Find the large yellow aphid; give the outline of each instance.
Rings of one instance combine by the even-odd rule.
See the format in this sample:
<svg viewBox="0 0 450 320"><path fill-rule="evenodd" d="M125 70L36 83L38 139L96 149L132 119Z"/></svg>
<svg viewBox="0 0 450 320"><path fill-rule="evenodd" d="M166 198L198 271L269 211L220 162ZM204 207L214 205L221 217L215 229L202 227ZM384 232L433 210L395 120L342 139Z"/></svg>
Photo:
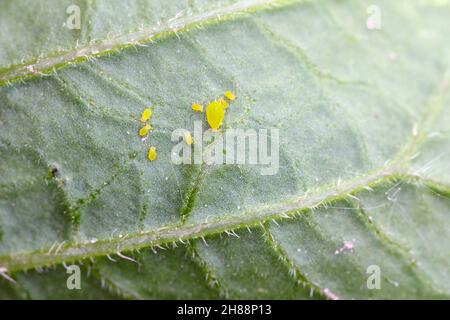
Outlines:
<svg viewBox="0 0 450 320"><path fill-rule="evenodd" d="M147 156L150 161L154 161L155 160L157 155L156 150L156 148L152 146L152 147L149 148Z"/></svg>
<svg viewBox="0 0 450 320"><path fill-rule="evenodd" d="M193 141L193 140L192 136L190 132L186 130L183 134L183 138L186 143L186 144L191 145L192 145Z"/></svg>
<svg viewBox="0 0 450 320"><path fill-rule="evenodd" d="M148 124L144 125L139 131L139 135L142 137L146 137L148 134L151 128L152 127Z"/></svg>
<svg viewBox="0 0 450 320"><path fill-rule="evenodd" d="M220 98L216 101L219 102L226 110L228 107L228 102L223 99L224 98Z"/></svg>
<svg viewBox="0 0 450 320"><path fill-rule="evenodd" d="M236 97L232 92L228 90L228 91L225 92L224 95L226 98L232 101L236 99Z"/></svg>
<svg viewBox="0 0 450 320"><path fill-rule="evenodd" d="M203 112L203 106L201 104L195 103L193 104L192 105L192 110L198 112Z"/></svg>
<svg viewBox="0 0 450 320"><path fill-rule="evenodd" d="M209 103L206 109L206 119L211 128L215 131L218 130L221 125L222 124L225 112L225 108L220 102L216 101L211 101L213 102Z"/></svg>
<svg viewBox="0 0 450 320"><path fill-rule="evenodd" d="M152 114L152 110L150 108L146 108L146 110L145 108L141 115L141 120L142 122L146 122L151 118Z"/></svg>

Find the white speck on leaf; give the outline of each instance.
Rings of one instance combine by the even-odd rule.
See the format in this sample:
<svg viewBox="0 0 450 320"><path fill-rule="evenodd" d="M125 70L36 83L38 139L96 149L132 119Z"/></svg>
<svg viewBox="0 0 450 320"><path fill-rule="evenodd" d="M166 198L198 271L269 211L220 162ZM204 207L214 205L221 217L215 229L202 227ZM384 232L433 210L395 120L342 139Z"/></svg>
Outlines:
<svg viewBox="0 0 450 320"><path fill-rule="evenodd" d="M335 255L337 255L345 251L347 251L352 252L354 248L354 243L351 241L344 241L343 245L334 252Z"/></svg>
<svg viewBox="0 0 450 320"><path fill-rule="evenodd" d="M328 299L333 300L339 300L339 297L335 294L328 288L324 288L323 291L323 293Z"/></svg>

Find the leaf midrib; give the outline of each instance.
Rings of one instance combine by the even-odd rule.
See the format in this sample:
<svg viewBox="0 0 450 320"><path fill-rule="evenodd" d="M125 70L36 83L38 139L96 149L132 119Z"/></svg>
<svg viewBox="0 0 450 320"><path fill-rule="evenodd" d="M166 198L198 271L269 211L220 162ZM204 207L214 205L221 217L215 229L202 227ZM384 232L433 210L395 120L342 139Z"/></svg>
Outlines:
<svg viewBox="0 0 450 320"><path fill-rule="evenodd" d="M196 225L192 224L177 224L165 227L155 231L148 231L135 234L129 234L119 238L115 238L94 242L68 242L61 246L57 254L48 253L48 248L35 251L26 252L0 257L0 264L11 272L78 260L98 256L102 256L124 251L131 251L142 248L151 247L156 247L175 242L183 242L224 232L263 224L268 221L272 220L289 219L305 210L312 209L329 202L347 198L349 194L357 192L368 186L374 187L392 179L421 182L445 193L450 193L450 186L437 183L414 174L388 168L383 168L373 173L348 182L342 182L340 190L327 189L312 196L298 198L294 201L263 208L259 208L237 215L229 216L225 219L218 219Z"/></svg>

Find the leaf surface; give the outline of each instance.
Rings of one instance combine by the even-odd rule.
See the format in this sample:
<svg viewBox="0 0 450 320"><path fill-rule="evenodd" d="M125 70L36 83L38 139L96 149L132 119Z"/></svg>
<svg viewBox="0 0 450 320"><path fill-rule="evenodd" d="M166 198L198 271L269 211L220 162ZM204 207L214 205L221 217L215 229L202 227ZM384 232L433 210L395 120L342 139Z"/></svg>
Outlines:
<svg viewBox="0 0 450 320"><path fill-rule="evenodd" d="M241 1L81 1L82 29L73 31L63 27L68 3L58 1L46 7L19 1L1 3L0 17L0 257L1 275L0 298L245 298L288 299L325 298L449 298L450 226L450 159L449 72L450 44L444 31L449 29L450 6L444 1L380 1L382 30L366 29L368 1ZM260 175L266 165L174 165L171 160L173 129L184 128L193 132L194 121L201 121L207 129L203 114L191 111L191 104L211 101L231 89L237 96L226 111L223 128L280 129L279 169L275 175ZM82 262L83 290L67 290L65 265ZM153 110L151 123L154 128L145 142L139 138L140 114L149 105ZM381 271L381 290L369 290L367 268L376 265ZM157 161L147 161L148 147L157 146ZM35 14L40 19L24 19ZM6 279L13 276L15 285Z"/></svg>

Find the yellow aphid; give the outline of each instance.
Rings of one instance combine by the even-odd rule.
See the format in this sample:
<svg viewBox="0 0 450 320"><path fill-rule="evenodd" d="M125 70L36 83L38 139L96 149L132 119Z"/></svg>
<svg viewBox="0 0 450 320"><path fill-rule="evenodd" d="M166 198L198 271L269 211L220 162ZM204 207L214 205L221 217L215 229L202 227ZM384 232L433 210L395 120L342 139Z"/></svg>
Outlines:
<svg viewBox="0 0 450 320"><path fill-rule="evenodd" d="M224 94L224 96L228 99L232 101L236 99L236 96L230 91L226 91Z"/></svg>
<svg viewBox="0 0 450 320"><path fill-rule="evenodd" d="M147 156L150 161L154 161L155 160L157 155L156 150L156 148L154 147L150 147L148 151L148 152Z"/></svg>
<svg viewBox="0 0 450 320"><path fill-rule="evenodd" d="M193 104L192 105L192 110L193 110L197 112L203 112L203 106L201 104L195 103Z"/></svg>
<svg viewBox="0 0 450 320"><path fill-rule="evenodd" d="M211 101L213 102L209 103L206 109L206 119L211 128L215 131L221 126L224 117L225 111L225 109L223 105L217 101Z"/></svg>
<svg viewBox="0 0 450 320"><path fill-rule="evenodd" d="M144 125L139 131L139 135L142 137L143 137L147 136L151 128L152 127L148 124Z"/></svg>
<svg viewBox="0 0 450 320"><path fill-rule="evenodd" d="M150 119L152 114L152 110L150 108L146 108L146 110L145 108L141 115L141 120L142 122L146 122Z"/></svg>
<svg viewBox="0 0 450 320"><path fill-rule="evenodd" d="M228 108L228 102L223 99L224 98L220 98L217 100L225 109Z"/></svg>
<svg viewBox="0 0 450 320"><path fill-rule="evenodd" d="M187 143L185 144L192 145L193 141L193 139L190 132L189 131L185 131L183 134L184 141Z"/></svg>

